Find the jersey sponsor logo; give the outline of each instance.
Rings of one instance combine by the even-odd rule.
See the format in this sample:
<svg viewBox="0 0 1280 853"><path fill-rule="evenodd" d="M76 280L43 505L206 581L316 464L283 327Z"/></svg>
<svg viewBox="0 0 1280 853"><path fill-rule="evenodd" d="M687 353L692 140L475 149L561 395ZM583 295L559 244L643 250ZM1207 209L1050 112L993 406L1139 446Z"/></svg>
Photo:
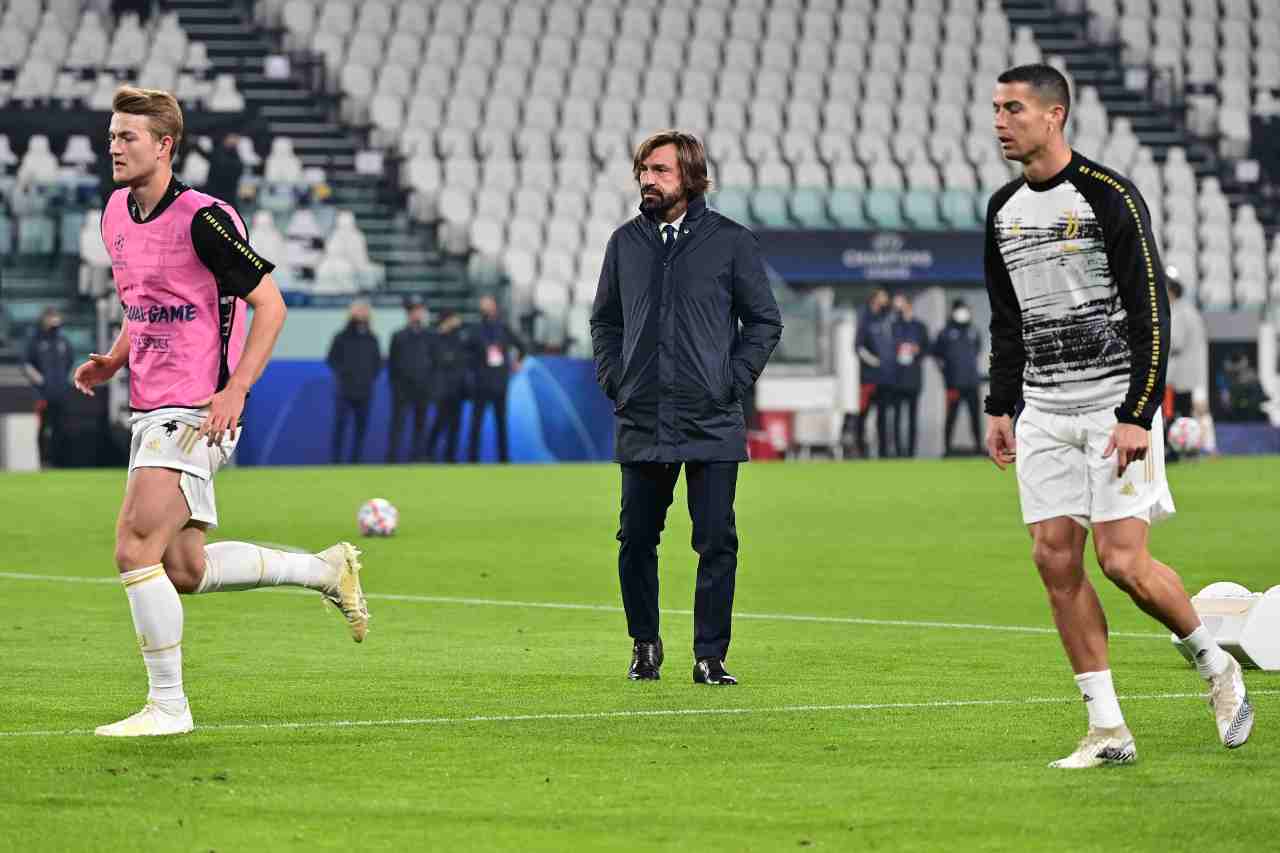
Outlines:
<svg viewBox="0 0 1280 853"><path fill-rule="evenodd" d="M135 342L136 348L139 353L149 351L159 351L166 352L170 350L170 335L163 335L141 334L132 338Z"/></svg>
<svg viewBox="0 0 1280 853"><path fill-rule="evenodd" d="M197 308L192 303L177 305L125 306L126 319L132 322L163 323L183 323L197 320Z"/></svg>
<svg viewBox="0 0 1280 853"><path fill-rule="evenodd" d="M122 252L124 248L125 240L124 234L118 232L115 236L112 244L114 249L118 253Z"/></svg>

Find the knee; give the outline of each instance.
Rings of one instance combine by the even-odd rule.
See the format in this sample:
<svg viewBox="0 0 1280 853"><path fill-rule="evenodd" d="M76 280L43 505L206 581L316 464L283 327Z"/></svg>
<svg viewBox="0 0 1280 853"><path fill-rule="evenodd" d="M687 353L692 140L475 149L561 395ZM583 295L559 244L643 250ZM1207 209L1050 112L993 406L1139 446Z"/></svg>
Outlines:
<svg viewBox="0 0 1280 853"><path fill-rule="evenodd" d="M1140 591L1145 581L1145 568L1147 562L1141 549L1104 547L1098 549L1097 557L1102 570L1106 577L1118 587L1126 592L1132 593Z"/></svg>
<svg viewBox="0 0 1280 853"><path fill-rule="evenodd" d="M1060 595L1071 595L1085 581L1081 556L1074 547L1067 543L1048 541L1037 541L1033 548L1033 559L1045 586L1051 598Z"/></svg>

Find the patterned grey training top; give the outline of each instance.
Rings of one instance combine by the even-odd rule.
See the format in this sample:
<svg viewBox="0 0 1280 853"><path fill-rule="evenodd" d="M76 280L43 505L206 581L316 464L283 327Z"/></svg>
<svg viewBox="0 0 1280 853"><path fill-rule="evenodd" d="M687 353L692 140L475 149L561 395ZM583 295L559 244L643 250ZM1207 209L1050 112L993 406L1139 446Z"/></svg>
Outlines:
<svg viewBox="0 0 1280 853"><path fill-rule="evenodd" d="M985 261L986 283L992 307L991 385L985 408L992 415L1012 414L1019 398L1047 413L1075 413L1114 408L1119 421L1148 427L1163 400L1168 351L1169 307L1164 275L1145 202L1133 184L1126 178L1075 153L1068 167L1046 182L1036 183L1020 177L993 194L987 212Z"/></svg>

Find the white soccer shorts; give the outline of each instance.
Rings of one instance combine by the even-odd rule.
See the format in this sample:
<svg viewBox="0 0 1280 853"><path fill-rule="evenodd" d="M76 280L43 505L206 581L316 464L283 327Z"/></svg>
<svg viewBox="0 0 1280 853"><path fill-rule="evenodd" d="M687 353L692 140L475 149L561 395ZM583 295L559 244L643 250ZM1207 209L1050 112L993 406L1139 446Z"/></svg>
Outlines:
<svg viewBox="0 0 1280 853"><path fill-rule="evenodd" d="M1117 477L1117 454L1102 458L1117 421L1111 409L1071 415L1045 413L1028 405L1016 421L1016 468L1024 523L1029 524L1067 515L1086 528L1095 523L1136 517L1153 524L1176 512L1165 474L1163 417L1157 412L1150 431L1150 445L1145 459L1130 463L1122 476Z"/></svg>
<svg viewBox="0 0 1280 853"><path fill-rule="evenodd" d="M208 409L161 409L156 411L134 414L130 420L132 431L129 467L130 472L137 468L154 467L173 469L181 472L180 485L189 507L192 520L216 527L218 523L213 478L218 469L228 461L238 442L240 429L231 438L224 434L221 443L210 447L207 438L200 438L196 432L207 415Z"/></svg>

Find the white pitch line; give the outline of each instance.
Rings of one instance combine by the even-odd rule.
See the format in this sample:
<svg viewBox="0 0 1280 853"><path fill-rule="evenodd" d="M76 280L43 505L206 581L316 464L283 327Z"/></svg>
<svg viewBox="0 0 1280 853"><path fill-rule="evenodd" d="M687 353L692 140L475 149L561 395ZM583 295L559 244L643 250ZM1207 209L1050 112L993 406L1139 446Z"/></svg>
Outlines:
<svg viewBox="0 0 1280 853"><path fill-rule="evenodd" d="M748 715L841 712L862 712L1060 704L1079 703L1078 697L1038 697L1021 699L940 700L920 702L804 705L760 707L621 710L617 711L487 715L390 719L218 724L199 726L196 731L281 730L434 726L476 723L551 722L698 716L744 716ZM1207 693L1163 693L1120 696L1122 701L1205 700ZM34 731L0 731L0 737L56 737L92 735L88 729ZM1253 690L1250 695L1278 695L1280 690Z"/></svg>
<svg viewBox="0 0 1280 853"><path fill-rule="evenodd" d="M739 612L734 614L734 618L746 620L855 625L877 627L899 627L987 631L1057 636L1057 629L1048 627L931 621L793 614ZM618 606L556 602L533 602L529 601L387 593L366 593L366 599L432 604L503 607L613 613L622 613L624 609ZM78 583L119 583L115 578L63 576L0 572L0 579ZM1111 631L1108 636L1115 638L1167 639L1168 635L1159 633ZM694 611L683 609L666 609L665 613L678 616L692 616Z"/></svg>

